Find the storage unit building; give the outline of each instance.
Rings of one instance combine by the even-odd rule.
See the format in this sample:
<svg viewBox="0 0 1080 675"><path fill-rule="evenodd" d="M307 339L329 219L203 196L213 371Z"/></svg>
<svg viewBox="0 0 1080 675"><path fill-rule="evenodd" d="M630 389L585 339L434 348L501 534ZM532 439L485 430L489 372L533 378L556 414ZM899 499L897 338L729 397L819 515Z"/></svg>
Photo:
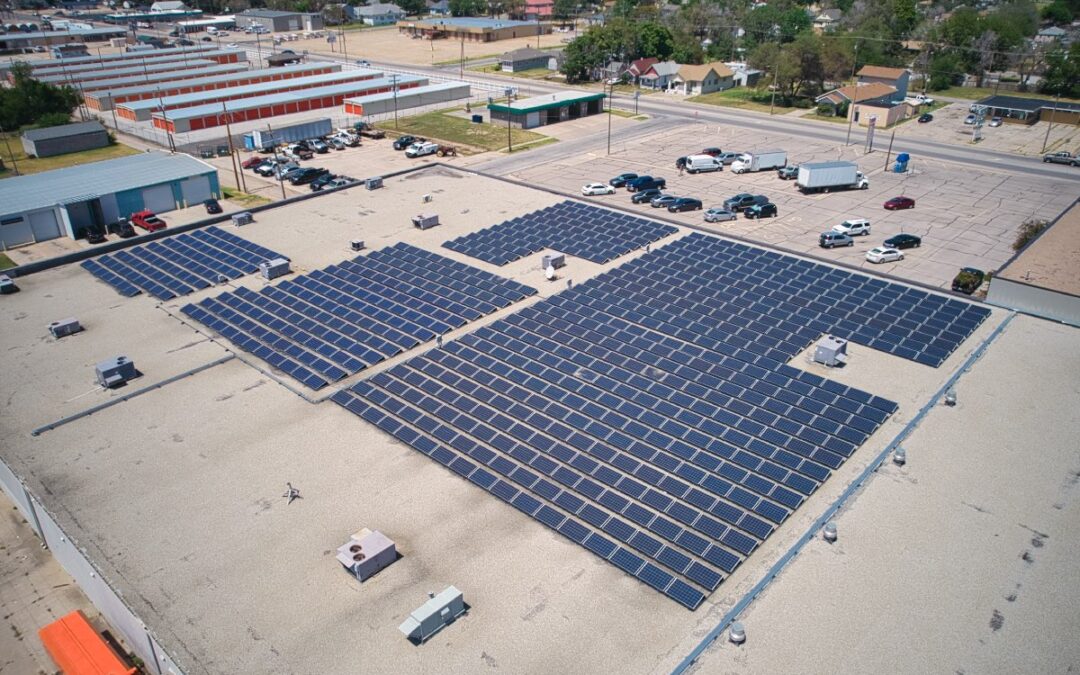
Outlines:
<svg viewBox="0 0 1080 675"><path fill-rule="evenodd" d="M345 99L364 95L393 91L394 82L390 77L321 87L294 92L280 93L236 100L224 104L218 103L153 113L152 121L154 126L172 133L181 133L224 125L227 117L230 123L234 123L296 113L342 105ZM398 92L428 84L427 78L399 75L396 79Z"/></svg>
<svg viewBox="0 0 1080 675"><path fill-rule="evenodd" d="M429 38L447 38L451 40L486 42L551 33L551 25L537 22L468 17L432 17L427 19L407 21L400 21L397 25L400 33Z"/></svg>
<svg viewBox="0 0 1080 675"><path fill-rule="evenodd" d="M570 91L554 94L547 94L517 101L510 104L490 104L488 107L492 121L507 121L509 116L509 125L528 129L596 114L603 111L604 93L582 93Z"/></svg>
<svg viewBox="0 0 1080 675"><path fill-rule="evenodd" d="M62 66L72 66L90 64L112 64L144 58L146 54L141 54L137 52L123 52L98 55L94 54L80 57L75 57L36 62L29 64L34 72ZM216 51L221 48L216 45L209 44L159 49L152 52L156 56L166 56L176 54L184 54L191 55L201 52Z"/></svg>
<svg viewBox="0 0 1080 675"><path fill-rule="evenodd" d="M183 70L144 74L89 82L81 87L85 103L91 109L105 111L110 110L114 107L118 91L144 91L149 88L153 93L159 88L173 88L189 81L202 80L219 77L240 76L253 71L249 71L246 63L217 65Z"/></svg>
<svg viewBox="0 0 1080 675"><path fill-rule="evenodd" d="M110 141L106 128L97 120L80 123L70 124L26 131L21 138L24 151L28 156L41 158L108 146Z"/></svg>
<svg viewBox="0 0 1080 675"><path fill-rule="evenodd" d="M93 71L114 71L122 69L139 69L146 66L168 63L188 64L200 60L209 60L221 62L238 62L246 59L220 58L222 54L238 50L212 50L179 54L158 55L154 50L139 52L129 52L133 58L127 60L98 63L92 63L53 65L38 68L33 71L33 76L37 79L60 75L80 74Z"/></svg>
<svg viewBox="0 0 1080 675"><path fill-rule="evenodd" d="M154 111L193 107L199 105L232 101L284 92L299 91L339 84L352 83L372 80L383 73L369 70L358 69L342 72L332 72L302 77L285 79L205 91L199 91L171 96L156 96L143 100L123 102L117 105L116 111L119 116L134 121L149 121Z"/></svg>
<svg viewBox="0 0 1080 675"><path fill-rule="evenodd" d="M66 236L76 238L84 235L87 228L103 226L144 209L165 212L222 196L215 167L187 155L150 152L115 159L74 166L43 173L13 177L0 181L0 249Z"/></svg>
<svg viewBox="0 0 1080 675"><path fill-rule="evenodd" d="M99 81L143 74L181 71L190 67L205 67L215 65L214 61L198 59L200 60L191 60L186 64L182 62L173 62L134 67L126 67L113 70L100 70L77 73L59 74L35 78L40 81L57 85L68 84L79 89L98 88L90 84Z"/></svg>
<svg viewBox="0 0 1080 675"><path fill-rule="evenodd" d="M422 86L398 92L395 100L393 91L346 99L344 103L344 110L346 114L359 116L383 114L395 110L402 110L452 101L470 97L470 85L462 82L448 82Z"/></svg>
<svg viewBox="0 0 1080 675"><path fill-rule="evenodd" d="M0 34L0 52L18 52L32 49L39 46L49 46L59 44L67 44L73 42L96 42L107 41L113 38L124 38L128 31L124 28L92 28L60 31L34 32L13 32Z"/></svg>

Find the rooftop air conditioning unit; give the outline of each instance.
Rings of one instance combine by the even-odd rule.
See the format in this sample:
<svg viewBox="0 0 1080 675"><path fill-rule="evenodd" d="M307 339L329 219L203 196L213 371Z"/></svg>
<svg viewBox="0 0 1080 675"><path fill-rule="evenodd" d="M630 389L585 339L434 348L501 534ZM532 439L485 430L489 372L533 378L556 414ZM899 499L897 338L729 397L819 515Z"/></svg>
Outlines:
<svg viewBox="0 0 1080 675"><path fill-rule="evenodd" d="M847 341L831 335L826 335L816 343L813 357L814 361L830 367L841 366L847 363Z"/></svg>
<svg viewBox="0 0 1080 675"><path fill-rule="evenodd" d="M549 267L556 269L564 267L566 264L564 254L548 254L543 256L541 265L541 269L545 271Z"/></svg>
<svg viewBox="0 0 1080 675"><path fill-rule="evenodd" d="M439 215L432 213L425 213L413 217L412 219L413 225L422 230L429 229L439 225Z"/></svg>
<svg viewBox="0 0 1080 675"><path fill-rule="evenodd" d="M82 327L76 318L66 318L50 323L48 327L50 332L54 338L62 338L82 331Z"/></svg>
<svg viewBox="0 0 1080 675"><path fill-rule="evenodd" d="M399 630L411 641L418 644L424 642L440 630L444 628L465 612L465 605L461 592L453 586L449 586L439 594L429 593L429 600L423 605L411 613L409 617L399 626Z"/></svg>
<svg viewBox="0 0 1080 675"><path fill-rule="evenodd" d="M231 215L231 219L234 225L238 227L254 222L253 215L249 212L246 211Z"/></svg>
<svg viewBox="0 0 1080 675"><path fill-rule="evenodd" d="M371 177L365 180L365 186L367 190L375 190L383 187L383 177Z"/></svg>
<svg viewBox="0 0 1080 675"><path fill-rule="evenodd" d="M352 240L350 243L352 251L357 252L362 251L365 247L363 240Z"/></svg>
<svg viewBox="0 0 1080 675"><path fill-rule="evenodd" d="M260 263L259 268L261 274L265 280L272 280L290 273L290 261L284 258L278 258Z"/></svg>
<svg viewBox="0 0 1080 675"><path fill-rule="evenodd" d="M97 381L100 386L107 388L117 387L138 376L133 362L127 356L118 356L98 363L95 368Z"/></svg>
<svg viewBox="0 0 1080 675"><path fill-rule="evenodd" d="M365 528L351 536L350 541L338 548L336 558L357 580L362 582L389 565L396 561L397 555L395 543L378 531L372 531Z"/></svg>

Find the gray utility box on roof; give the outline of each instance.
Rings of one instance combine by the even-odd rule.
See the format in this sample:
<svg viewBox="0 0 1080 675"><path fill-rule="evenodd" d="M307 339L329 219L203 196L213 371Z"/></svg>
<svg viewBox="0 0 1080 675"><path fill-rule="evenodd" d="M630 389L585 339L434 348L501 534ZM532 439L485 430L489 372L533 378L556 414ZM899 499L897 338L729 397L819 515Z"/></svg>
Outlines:
<svg viewBox="0 0 1080 675"><path fill-rule="evenodd" d="M424 642L465 612L465 606L461 592L453 586L450 586L437 595L429 594L430 598L426 603L416 610L399 626L399 630L410 640L420 643Z"/></svg>
<svg viewBox="0 0 1080 675"><path fill-rule="evenodd" d="M365 186L367 190L373 190L378 189L383 187L383 177L371 177L365 180Z"/></svg>
<svg viewBox="0 0 1080 675"><path fill-rule="evenodd" d="M242 212L230 216L234 226L240 226L252 223L254 219L252 214L249 212Z"/></svg>
<svg viewBox="0 0 1080 675"><path fill-rule="evenodd" d="M110 388L118 386L136 377L137 373L133 362L125 356L118 356L101 362L96 365L96 372L97 382L103 387Z"/></svg>
<svg viewBox="0 0 1080 675"><path fill-rule="evenodd" d="M846 364L847 360L847 341L831 335L826 335L816 343L814 355L814 361L832 367Z"/></svg>
<svg viewBox="0 0 1080 675"><path fill-rule="evenodd" d="M352 250L357 252L363 250L365 247L363 240L352 240L350 243Z"/></svg>
<svg viewBox="0 0 1080 675"><path fill-rule="evenodd" d="M259 264L260 272L264 279L268 280L272 280L290 273L290 264L288 260L283 258L272 259Z"/></svg>
<svg viewBox="0 0 1080 675"><path fill-rule="evenodd" d="M542 260L541 269L545 270L549 267L557 269L564 267L566 264L564 254L549 254L543 256Z"/></svg>
<svg viewBox="0 0 1080 675"><path fill-rule="evenodd" d="M415 226L422 230L429 229L439 225L439 219L438 214L428 213L427 213L412 217L412 221Z"/></svg>
<svg viewBox="0 0 1080 675"><path fill-rule="evenodd" d="M390 564L396 561L397 554L394 542L378 531L372 531L365 528L351 536L350 541L338 548L336 559L353 575L362 582Z"/></svg>
<svg viewBox="0 0 1080 675"><path fill-rule="evenodd" d="M66 318L50 323L48 328L54 338L61 338L81 331L82 327L76 318Z"/></svg>

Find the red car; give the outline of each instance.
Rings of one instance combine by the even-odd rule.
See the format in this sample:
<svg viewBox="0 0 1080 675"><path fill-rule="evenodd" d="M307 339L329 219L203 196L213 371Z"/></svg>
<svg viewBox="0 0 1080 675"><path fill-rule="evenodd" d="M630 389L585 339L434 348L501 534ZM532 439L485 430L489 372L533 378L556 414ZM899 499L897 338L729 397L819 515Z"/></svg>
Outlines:
<svg viewBox="0 0 1080 675"><path fill-rule="evenodd" d="M723 153L722 152L721 149L716 147L707 147L702 150L700 154L707 155L715 157Z"/></svg>
<svg viewBox="0 0 1080 675"><path fill-rule="evenodd" d="M892 210L909 209L915 207L915 200L911 198L901 196L892 198L885 202L883 206L887 210Z"/></svg>
<svg viewBox="0 0 1080 675"><path fill-rule="evenodd" d="M166 223L162 220L151 210L144 210L132 214L130 219L133 225L140 227L150 232L161 230L167 227Z"/></svg>
<svg viewBox="0 0 1080 675"><path fill-rule="evenodd" d="M243 161L241 165L243 169L253 169L258 166L265 161L265 158L257 156L252 157Z"/></svg>

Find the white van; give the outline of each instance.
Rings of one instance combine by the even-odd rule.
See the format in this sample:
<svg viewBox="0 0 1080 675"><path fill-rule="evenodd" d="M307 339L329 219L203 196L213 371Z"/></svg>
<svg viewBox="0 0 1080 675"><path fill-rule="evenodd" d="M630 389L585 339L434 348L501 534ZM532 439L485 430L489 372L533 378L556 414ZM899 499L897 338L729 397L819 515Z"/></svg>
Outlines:
<svg viewBox="0 0 1080 675"><path fill-rule="evenodd" d="M703 155L691 155L686 158L685 168L688 173L695 174L700 172L723 171L723 163L713 156L701 154Z"/></svg>
<svg viewBox="0 0 1080 675"><path fill-rule="evenodd" d="M212 36L217 34L218 33L218 29L214 26L210 26L206 28L206 32L210 35Z"/></svg>

